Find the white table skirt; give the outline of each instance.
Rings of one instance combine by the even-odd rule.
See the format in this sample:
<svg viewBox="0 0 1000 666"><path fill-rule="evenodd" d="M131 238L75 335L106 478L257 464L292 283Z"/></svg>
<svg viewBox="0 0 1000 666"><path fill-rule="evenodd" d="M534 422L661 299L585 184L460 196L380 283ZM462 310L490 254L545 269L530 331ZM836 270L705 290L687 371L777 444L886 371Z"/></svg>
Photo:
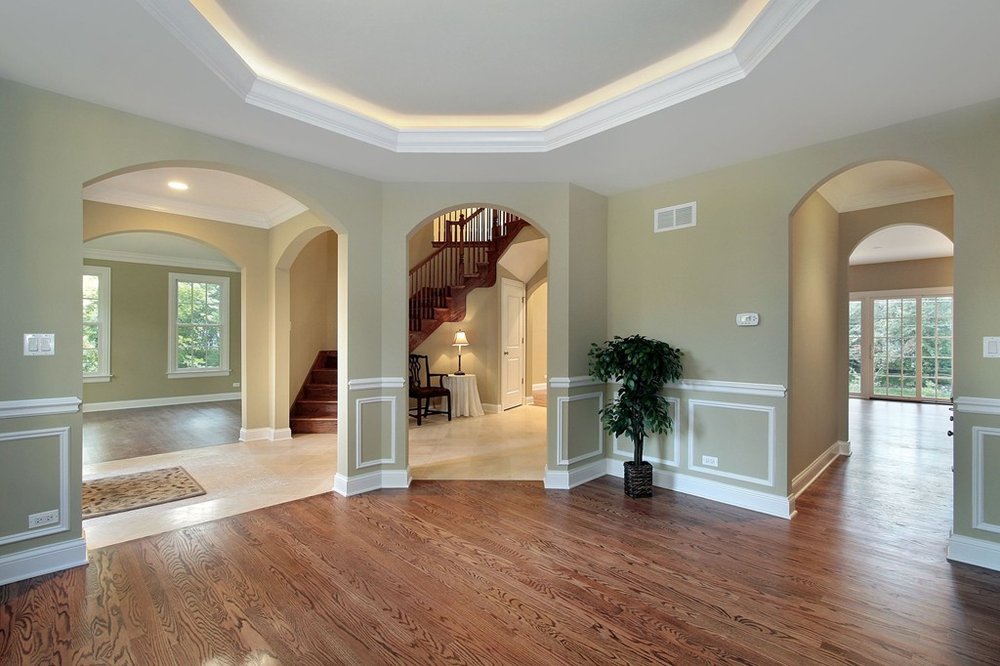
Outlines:
<svg viewBox="0 0 1000 666"><path fill-rule="evenodd" d="M478 390L476 374L456 375L452 374L443 377L443 385L451 391L451 399L453 416L483 416L484 412Z"/></svg>

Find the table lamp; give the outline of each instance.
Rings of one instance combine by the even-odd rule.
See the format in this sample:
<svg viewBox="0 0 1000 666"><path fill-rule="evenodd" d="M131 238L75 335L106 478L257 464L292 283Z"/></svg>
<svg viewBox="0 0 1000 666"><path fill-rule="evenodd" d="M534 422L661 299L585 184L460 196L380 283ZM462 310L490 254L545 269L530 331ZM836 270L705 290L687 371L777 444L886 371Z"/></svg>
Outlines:
<svg viewBox="0 0 1000 666"><path fill-rule="evenodd" d="M465 346L469 345L467 337L463 330L459 330L454 337L453 346L458 347L458 369L455 375L462 375L466 374L462 370L461 362L462 348Z"/></svg>

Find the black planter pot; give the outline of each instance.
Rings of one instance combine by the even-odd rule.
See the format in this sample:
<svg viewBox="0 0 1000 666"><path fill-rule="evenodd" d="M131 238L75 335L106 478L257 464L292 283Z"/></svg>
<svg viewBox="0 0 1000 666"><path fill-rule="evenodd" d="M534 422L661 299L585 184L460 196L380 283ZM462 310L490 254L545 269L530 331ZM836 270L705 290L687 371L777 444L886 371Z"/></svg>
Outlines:
<svg viewBox="0 0 1000 666"><path fill-rule="evenodd" d="M627 496L634 498L645 498L652 497L652 467L651 463L644 461L637 464L633 461L628 461L624 463L624 491Z"/></svg>

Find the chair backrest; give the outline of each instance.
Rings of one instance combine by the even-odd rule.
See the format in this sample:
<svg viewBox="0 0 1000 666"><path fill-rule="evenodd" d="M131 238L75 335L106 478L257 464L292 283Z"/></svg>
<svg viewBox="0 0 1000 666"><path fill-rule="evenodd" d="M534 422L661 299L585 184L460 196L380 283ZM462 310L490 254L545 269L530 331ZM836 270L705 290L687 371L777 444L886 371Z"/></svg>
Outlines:
<svg viewBox="0 0 1000 666"><path fill-rule="evenodd" d="M418 388L429 384L429 359L427 355L409 354L409 384L410 388Z"/></svg>

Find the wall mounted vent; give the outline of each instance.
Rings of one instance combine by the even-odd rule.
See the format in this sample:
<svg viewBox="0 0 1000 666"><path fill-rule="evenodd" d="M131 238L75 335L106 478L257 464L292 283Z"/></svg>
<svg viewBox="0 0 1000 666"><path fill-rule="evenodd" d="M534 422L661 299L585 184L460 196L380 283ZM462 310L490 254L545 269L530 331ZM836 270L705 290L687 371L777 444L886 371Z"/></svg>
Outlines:
<svg viewBox="0 0 1000 666"><path fill-rule="evenodd" d="M683 204L654 210L654 232L663 232L692 227L696 225L696 201Z"/></svg>

